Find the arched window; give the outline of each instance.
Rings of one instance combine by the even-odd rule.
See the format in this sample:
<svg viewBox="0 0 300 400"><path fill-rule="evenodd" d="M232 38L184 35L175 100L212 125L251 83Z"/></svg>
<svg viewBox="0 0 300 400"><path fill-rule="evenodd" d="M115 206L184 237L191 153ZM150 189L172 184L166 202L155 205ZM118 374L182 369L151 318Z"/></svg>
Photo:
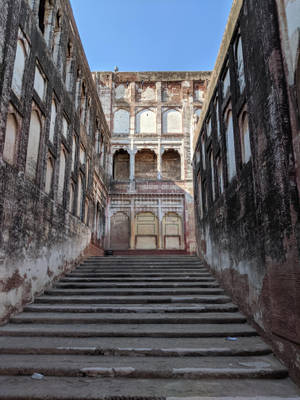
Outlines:
<svg viewBox="0 0 300 400"><path fill-rule="evenodd" d="M78 181L78 189L77 206L77 216L81 219L82 219L83 205L83 200L84 188L83 179L81 175L80 174Z"/></svg>
<svg viewBox="0 0 300 400"><path fill-rule="evenodd" d="M113 178L116 180L128 180L130 175L130 157L127 151L122 149L117 151L116 152L113 157Z"/></svg>
<svg viewBox="0 0 300 400"><path fill-rule="evenodd" d="M155 134L156 132L156 114L152 110L146 109L141 111L136 115L136 132L138 133L142 133Z"/></svg>
<svg viewBox="0 0 300 400"><path fill-rule="evenodd" d="M66 164L66 151L63 146L62 146L60 154L59 177L58 182L58 193L57 198L58 196L58 201L61 205L63 203L64 193L65 180Z"/></svg>
<svg viewBox="0 0 300 400"><path fill-rule="evenodd" d="M19 39L17 42L17 46L15 59L14 66L12 82L12 88L15 94L20 98L22 94L23 79L24 75L26 61L27 55L26 49L23 41Z"/></svg>
<svg viewBox="0 0 300 400"><path fill-rule="evenodd" d="M233 125L232 112L230 109L227 113L226 122L226 134L227 156L228 178L229 183L236 174L236 164L235 153L234 132Z"/></svg>
<svg viewBox="0 0 300 400"><path fill-rule="evenodd" d="M26 166L25 169L26 173L30 178L34 179L36 178L37 166L38 162L39 152L41 133L42 127L41 120L37 111L33 110L31 114L28 142L26 162Z"/></svg>
<svg viewBox="0 0 300 400"><path fill-rule="evenodd" d="M222 161L220 156L216 158L217 169L218 181L218 185L219 193L222 194L224 190L223 170L223 166Z"/></svg>
<svg viewBox="0 0 300 400"><path fill-rule="evenodd" d="M51 105L51 111L50 124L49 139L52 143L54 141L55 131L56 122L57 112L57 108L55 100L53 98Z"/></svg>
<svg viewBox="0 0 300 400"><path fill-rule="evenodd" d="M65 82L67 91L72 92L73 88L73 73L72 69L73 57L73 45L71 41L68 42L67 50L66 69L66 73Z"/></svg>
<svg viewBox="0 0 300 400"><path fill-rule="evenodd" d="M245 87L245 83L244 66L243 52L242 45L242 41L240 35L237 40L236 47L236 57L237 75L239 84L239 88L241 93L244 91Z"/></svg>
<svg viewBox="0 0 300 400"><path fill-rule="evenodd" d="M246 163L250 160L251 156L250 136L249 127L248 117L248 113L246 111L244 112L243 112L240 118L240 140L241 144L242 162Z"/></svg>
<svg viewBox="0 0 300 400"><path fill-rule="evenodd" d="M174 109L170 109L163 112L163 133L181 133L182 131L182 118L181 114L178 110Z"/></svg>
<svg viewBox="0 0 300 400"><path fill-rule="evenodd" d="M203 200L202 183L201 176L202 175L198 174L197 179L198 192L197 201L197 207L199 218L202 219L203 217Z"/></svg>
<svg viewBox="0 0 300 400"><path fill-rule="evenodd" d="M157 179L157 157L154 151L146 149L144 149L137 152L135 158L135 178L140 179Z"/></svg>
<svg viewBox="0 0 300 400"><path fill-rule="evenodd" d="M81 84L81 72L79 68L77 71L76 87L75 102L75 106L76 110L78 109L80 102Z"/></svg>
<svg viewBox="0 0 300 400"><path fill-rule="evenodd" d="M68 138L69 128L69 124L65 117L63 117L62 120L62 132L63 136L67 139Z"/></svg>
<svg viewBox="0 0 300 400"><path fill-rule="evenodd" d="M206 144L204 134L204 132L201 137L201 145L202 161L202 166L205 171L206 168Z"/></svg>
<svg viewBox="0 0 300 400"><path fill-rule="evenodd" d="M13 164L15 163L16 159L18 135L18 125L17 120L14 114L10 113L8 115L6 127L5 139L3 153L3 157L8 163Z"/></svg>
<svg viewBox="0 0 300 400"><path fill-rule="evenodd" d="M49 154L47 158L46 169L46 174L45 187L45 191L48 195L49 194L51 193L53 177L54 169L54 163L52 158Z"/></svg>
<svg viewBox="0 0 300 400"><path fill-rule="evenodd" d="M171 149L166 151L165 151L162 156L162 177L163 179L174 180L180 180L181 178L181 161L180 154L175 150Z"/></svg>
<svg viewBox="0 0 300 400"><path fill-rule="evenodd" d="M38 14L38 21L39 27L44 36L45 40L49 46L52 29L53 19L53 13L54 9L53 4L53 0L40 0Z"/></svg>
<svg viewBox="0 0 300 400"><path fill-rule="evenodd" d="M86 104L87 100L85 84L83 82L82 85L81 89L80 104L80 120L83 125L85 123L86 109Z"/></svg>
<svg viewBox="0 0 300 400"><path fill-rule="evenodd" d="M72 182L70 186L70 190L69 207L69 212L72 213L73 213L74 207L75 191L75 187L73 183Z"/></svg>
<svg viewBox="0 0 300 400"><path fill-rule="evenodd" d="M214 160L213 151L211 151L210 154L210 165L211 173L211 177L212 195L214 201L215 199L215 173Z"/></svg>
<svg viewBox="0 0 300 400"><path fill-rule="evenodd" d="M129 111L122 109L120 109L115 112L114 116L113 131L114 134L129 134L130 130L130 115Z"/></svg>
<svg viewBox="0 0 300 400"><path fill-rule="evenodd" d="M71 168L73 172L75 168L76 155L77 145L77 143L76 136L73 136L72 141L72 164Z"/></svg>
<svg viewBox="0 0 300 400"><path fill-rule="evenodd" d="M84 223L87 225L89 225L88 216L89 218L89 202L87 198L85 202L84 218Z"/></svg>
<svg viewBox="0 0 300 400"><path fill-rule="evenodd" d="M225 99L230 91L230 71L228 66L223 76L223 99Z"/></svg>
<svg viewBox="0 0 300 400"><path fill-rule="evenodd" d="M59 55L61 36L61 21L62 19L60 10L58 10L55 16L55 23L53 39L52 48L52 53L53 59L56 64L58 64L59 60Z"/></svg>

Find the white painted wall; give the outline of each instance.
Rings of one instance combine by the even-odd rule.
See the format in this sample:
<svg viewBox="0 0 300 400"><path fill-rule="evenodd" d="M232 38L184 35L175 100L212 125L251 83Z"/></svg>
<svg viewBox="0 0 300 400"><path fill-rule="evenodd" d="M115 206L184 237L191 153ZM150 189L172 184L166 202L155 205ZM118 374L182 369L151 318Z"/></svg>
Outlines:
<svg viewBox="0 0 300 400"><path fill-rule="evenodd" d="M172 109L170 109L163 112L163 133L181 133L182 131L182 118L181 114L178 110Z"/></svg>
<svg viewBox="0 0 300 400"><path fill-rule="evenodd" d="M129 95L129 87L128 89L127 85L121 84L117 86L116 85L115 92L115 99L118 100L124 100L128 99Z"/></svg>
<svg viewBox="0 0 300 400"><path fill-rule="evenodd" d="M120 109L115 112L114 116L114 120L113 131L116 134L129 134L130 130L130 115L129 111L122 109Z"/></svg>
<svg viewBox="0 0 300 400"><path fill-rule="evenodd" d="M143 110L136 115L136 132L139 133L156 133L156 113L151 110L147 109Z"/></svg>

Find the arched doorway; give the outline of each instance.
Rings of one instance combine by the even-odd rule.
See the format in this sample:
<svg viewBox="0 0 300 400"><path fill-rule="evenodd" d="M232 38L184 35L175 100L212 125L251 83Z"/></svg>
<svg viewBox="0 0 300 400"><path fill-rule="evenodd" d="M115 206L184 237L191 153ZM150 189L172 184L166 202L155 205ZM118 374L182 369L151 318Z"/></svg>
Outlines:
<svg viewBox="0 0 300 400"><path fill-rule="evenodd" d="M169 250L178 249L183 249L183 235L182 222L181 218L178 214L173 212L169 212L164 216L163 221L163 244L165 249L171 249Z"/></svg>
<svg viewBox="0 0 300 400"><path fill-rule="evenodd" d="M158 246L158 226L157 217L153 213L149 212L142 212L136 215L135 228L135 249L156 249Z"/></svg>
<svg viewBox="0 0 300 400"><path fill-rule="evenodd" d="M165 151L162 156L162 179L173 180L181 180L181 161L180 154L175 150L171 149L166 151Z"/></svg>
<svg viewBox="0 0 300 400"><path fill-rule="evenodd" d="M127 151L122 149L121 149L117 151L116 151L113 158L113 176L114 180L127 180L129 179L130 171L130 157Z"/></svg>
<svg viewBox="0 0 300 400"><path fill-rule="evenodd" d="M128 215L122 212L117 212L111 217L110 224L110 248L114 250L125 250L129 249L130 232L130 228L129 219Z"/></svg>
<svg viewBox="0 0 300 400"><path fill-rule="evenodd" d="M135 158L135 178L138 179L145 179L145 180L149 179L154 180L152 179L157 179L157 157L154 151L148 149L144 149L137 152Z"/></svg>

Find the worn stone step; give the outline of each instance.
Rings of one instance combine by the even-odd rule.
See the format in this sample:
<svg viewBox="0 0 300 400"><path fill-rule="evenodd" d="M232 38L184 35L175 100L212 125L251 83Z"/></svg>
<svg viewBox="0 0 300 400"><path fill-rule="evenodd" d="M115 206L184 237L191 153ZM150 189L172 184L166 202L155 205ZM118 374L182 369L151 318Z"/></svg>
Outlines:
<svg viewBox="0 0 300 400"><path fill-rule="evenodd" d="M171 273L169 274L176 273L210 273L207 269L201 267L189 268L168 268L162 267L164 268L156 267L158 268L151 267L147 268L143 267L136 268L130 267L119 267L113 266L109 267L105 267L78 266L73 272L91 272L112 273L110 272L117 273L141 273L145 274L150 272L153 273Z"/></svg>
<svg viewBox="0 0 300 400"><path fill-rule="evenodd" d="M120 283L137 283L144 282L142 283L149 282L153 282L157 283L168 282L168 283L173 282L177 283L178 285L182 282L183 283L191 283L189 282L197 283L216 282L215 278L211 277L204 277L195 279L191 278L166 278L168 277L162 278L110 278L96 277L98 278L90 277L86 277L85 275L79 276L75 276L71 274L68 274L59 281L62 282L97 282Z"/></svg>
<svg viewBox="0 0 300 400"><path fill-rule="evenodd" d="M133 296L156 295L173 296L190 295L188 296L197 295L215 295L224 294L224 290L217 288L184 289L179 288L173 289L147 289L145 288L141 290L133 288L104 289L92 288L84 288L76 289L66 288L58 289L60 288L55 288L44 291L46 295L57 296L63 295L68 296L88 295L95 296L111 296L112 298L115 296Z"/></svg>
<svg viewBox="0 0 300 400"><path fill-rule="evenodd" d="M211 274L207 272L189 272L187 273L183 272L169 273L161 272L153 273L149 272L145 273L129 273L131 272L126 273L110 272L106 273L98 272L78 271L74 270L70 275L75 276L92 277L121 278L151 278L151 277L164 278L170 277L171 278L192 278L211 277Z"/></svg>
<svg viewBox="0 0 300 400"><path fill-rule="evenodd" d="M128 357L124 356L120 357L75 355L33 355L29 357L25 355L14 355L6 354L0 356L0 375L30 375L38 371L45 376L65 376L74 377L79 376L102 377L113 377L175 379L181 378L188 379L194 379L225 378L229 379L248 378L284 378L288 376L287 369L271 355L262 356L226 357L175 357L171 358L165 357Z"/></svg>
<svg viewBox="0 0 300 400"><path fill-rule="evenodd" d="M53 324L39 324L10 324L0 327L0 336L30 336L85 337L175 337L190 338L195 337L199 338L204 337L227 337L256 336L257 332L253 328L246 324L183 324L126 324L117 326L114 324L98 325L94 325L92 329L89 325L77 324L63 324L59 325Z"/></svg>
<svg viewBox="0 0 300 400"><path fill-rule="evenodd" d="M234 341L229 338L126 338L122 337L98 338L74 338L52 337L22 337L22 341L17 337L6 337L0 337L0 353L5 354L77 354L127 356L137 355L150 356L166 356L170 357L183 356L229 356L264 355L272 353L270 347L258 337L239 337Z"/></svg>
<svg viewBox="0 0 300 400"><path fill-rule="evenodd" d="M96 313L86 314L88 313L55 313L46 312L42 313L26 312L13 317L10 321L12 323L31 323L68 324L113 324L153 324L157 323L172 324L191 324L210 323L219 324L242 323L246 323L246 319L241 313L207 313L200 316L193 314L186 313L185 315L175 313L171 315L158 314L150 316L149 314L134 314Z"/></svg>
<svg viewBox="0 0 300 400"><path fill-rule="evenodd" d="M171 283L173 282L165 283L158 283L154 282L150 283L143 282L139 283L109 283L95 282L75 281L75 282L65 279L58 282L53 286L56 288L87 288L120 289L125 289L129 288L135 289L139 289L143 288L148 289L156 289L185 288L193 289L198 288L218 288L219 286L217 282L189 283Z"/></svg>
<svg viewBox="0 0 300 400"><path fill-rule="evenodd" d="M152 296L148 295L142 296L94 296L83 295L73 296L48 296L44 295L36 298L36 303L72 303L76 304L80 303L93 304L111 304L116 303L121 304L154 304L159 303L163 304L170 303L189 303L212 304L223 304L231 302L230 297L221 295L191 296L166 296L162 295Z"/></svg>
<svg viewBox="0 0 300 400"><path fill-rule="evenodd" d="M214 379L191 380L183 379L170 380L166 379L102 378L97 379L85 377L45 377L42 381L37 381L25 376L0 376L0 388L1 400L284 400L300 400L299 389L288 379L223 379L219 382Z"/></svg>
<svg viewBox="0 0 300 400"><path fill-rule="evenodd" d="M136 304L138 305L126 305L122 304L108 305L96 305L92 304L88 305L78 304L74 305L74 304L38 304L27 305L24 309L25 312L58 312L65 313L63 312L74 313L108 313L146 313L151 314L162 313L166 314L179 313L197 313L218 312L222 312L224 313L237 311L238 307L232 303L222 304L209 304L203 305L195 304L181 305L180 303L175 306L158 304L154 306L144 305Z"/></svg>

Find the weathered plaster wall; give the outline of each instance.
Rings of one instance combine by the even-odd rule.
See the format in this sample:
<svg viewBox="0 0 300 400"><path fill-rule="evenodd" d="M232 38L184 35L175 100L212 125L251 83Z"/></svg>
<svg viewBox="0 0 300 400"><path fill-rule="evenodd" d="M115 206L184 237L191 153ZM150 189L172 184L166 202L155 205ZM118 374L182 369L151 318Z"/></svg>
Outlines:
<svg viewBox="0 0 300 400"><path fill-rule="evenodd" d="M272 342L275 351L288 366L295 379L299 378L300 343L299 282L300 274L299 251L299 186L297 189L295 156L297 152L293 144L293 119L289 99L288 78L280 33L278 27L278 12L275 1L256 1L244 0L243 5L236 1L233 7L208 93L198 125L194 157L196 232L199 253L208 263L236 302L263 331ZM250 161L244 161L244 136L241 122L244 111L248 113L251 150ZM240 67L236 53L239 34L242 43L246 87L242 90L238 72ZM229 142L230 128L227 117L229 108L232 115L234 142ZM236 171L232 178L229 172L230 160L235 160ZM228 90L224 90L230 76ZM226 72L229 67L230 75Z"/></svg>
<svg viewBox="0 0 300 400"><path fill-rule="evenodd" d="M26 0L3 1L0 19L0 51L2 55L0 73L0 280L0 322L9 317L59 276L67 271L92 247L93 253L103 254L104 234L104 218L108 196L106 171L109 166L110 134L82 47L68 0L52 2L51 14L53 18L43 33L38 22L38 7L31 8ZM54 31L54 21L59 10L61 16L59 27ZM101 135L101 145L95 146L97 135Z"/></svg>
<svg viewBox="0 0 300 400"><path fill-rule="evenodd" d="M120 199L118 208L111 202L110 207L111 227L107 226L108 231L113 228L111 235L111 243L114 248L116 240L114 227L121 218L121 214L113 215L124 210L123 206L127 201L131 202L130 213L126 214L130 220L130 248L134 249L136 245L153 247L155 242L158 249L175 246L180 249L195 252L194 219L192 173L191 163L192 153L192 140L197 116L201 111L205 93L210 77L210 72L200 72L95 72L94 77L100 96L105 92L105 96L100 97L104 108L110 114L106 116L108 121L113 121L112 152L115 161L119 150L126 151L130 158L126 167L126 173L129 164L130 173L128 179L128 186L124 186L124 193L116 192ZM148 235L148 240L135 237L135 221L137 210L141 213L151 210L158 220L157 235ZM172 238L163 234L165 220L170 217L168 212L178 212L181 219L182 229L182 236ZM172 190L180 187L180 191L184 196L184 200L180 205L179 210L168 201L170 183ZM149 189L149 195L154 196L153 200L141 202L139 198L139 188L142 180ZM114 175L116 181L125 179L125 166L124 164L124 174L120 173ZM115 184L113 184L110 193L114 199L116 194ZM119 115L125 115L120 125ZM118 239L120 246L124 247L124 243Z"/></svg>

